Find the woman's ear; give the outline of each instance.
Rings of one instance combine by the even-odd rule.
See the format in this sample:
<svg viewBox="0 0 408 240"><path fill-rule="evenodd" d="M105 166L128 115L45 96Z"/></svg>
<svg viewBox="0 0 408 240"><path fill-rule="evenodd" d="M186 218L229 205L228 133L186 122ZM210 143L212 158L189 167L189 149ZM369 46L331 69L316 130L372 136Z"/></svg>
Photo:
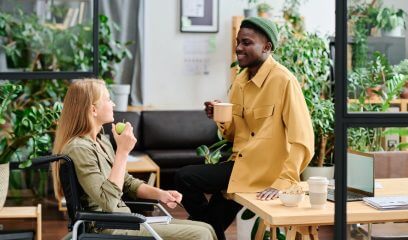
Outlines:
<svg viewBox="0 0 408 240"><path fill-rule="evenodd" d="M90 108L93 117L96 117L97 115L97 113L95 105L91 105L91 110Z"/></svg>

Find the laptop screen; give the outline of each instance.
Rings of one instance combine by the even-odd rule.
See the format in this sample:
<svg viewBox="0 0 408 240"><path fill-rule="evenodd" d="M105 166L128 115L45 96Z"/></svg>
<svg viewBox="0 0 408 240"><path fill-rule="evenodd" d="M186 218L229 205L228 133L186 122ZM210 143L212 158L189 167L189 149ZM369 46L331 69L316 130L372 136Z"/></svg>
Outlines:
<svg viewBox="0 0 408 240"><path fill-rule="evenodd" d="M347 153L347 184L348 188L357 189L355 190L362 191L368 193L373 193L370 195L374 196L374 158L372 154L369 154L351 151Z"/></svg>

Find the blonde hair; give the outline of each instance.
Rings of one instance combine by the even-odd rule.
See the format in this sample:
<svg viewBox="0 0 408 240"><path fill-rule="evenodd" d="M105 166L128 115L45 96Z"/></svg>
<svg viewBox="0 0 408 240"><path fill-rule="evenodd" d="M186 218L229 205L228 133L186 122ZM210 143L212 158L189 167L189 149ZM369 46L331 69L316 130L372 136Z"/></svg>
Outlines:
<svg viewBox="0 0 408 240"><path fill-rule="evenodd" d="M69 87L64 99L62 112L57 126L53 150L53 154L61 154L65 145L70 142L73 138L88 135L92 130L92 116L91 109L92 105L97 103L101 98L106 88L104 81L97 79L83 79L79 80L75 80ZM59 177L60 162L53 162L52 167L53 182L55 197L59 200L62 198L63 194Z"/></svg>

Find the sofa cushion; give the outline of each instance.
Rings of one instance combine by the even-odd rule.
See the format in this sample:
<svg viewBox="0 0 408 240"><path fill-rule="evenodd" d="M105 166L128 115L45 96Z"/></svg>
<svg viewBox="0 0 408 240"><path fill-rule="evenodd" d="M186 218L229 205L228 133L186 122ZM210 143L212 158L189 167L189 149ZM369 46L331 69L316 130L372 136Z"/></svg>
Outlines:
<svg viewBox="0 0 408 240"><path fill-rule="evenodd" d="M204 164L204 157L198 157L194 149L182 149L178 150L147 150L145 151L150 157L161 169L168 168L173 168L177 169L187 165L198 164Z"/></svg>
<svg viewBox="0 0 408 240"><path fill-rule="evenodd" d="M133 130L134 134L138 141L137 142L133 150L135 151L142 150L142 143L143 139L141 139L141 116L139 112L123 112L115 111L114 114L114 121L115 123L125 121L123 122L128 122L133 126ZM113 135L111 129L111 124L105 124L103 127L106 135L107 133L111 142L114 148L115 150L116 148L116 143L114 140Z"/></svg>
<svg viewBox="0 0 408 240"><path fill-rule="evenodd" d="M204 111L200 110L195 110L191 111L142 111L142 136L144 149L194 149L203 144L210 145L217 141L217 125L210 119L208 119Z"/></svg>

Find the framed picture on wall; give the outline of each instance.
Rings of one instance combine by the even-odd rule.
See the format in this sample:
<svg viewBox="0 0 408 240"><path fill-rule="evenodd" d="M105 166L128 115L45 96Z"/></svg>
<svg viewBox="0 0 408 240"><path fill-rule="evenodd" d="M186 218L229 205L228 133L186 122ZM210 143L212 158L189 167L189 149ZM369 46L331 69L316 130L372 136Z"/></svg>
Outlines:
<svg viewBox="0 0 408 240"><path fill-rule="evenodd" d="M181 5L180 14L180 32L192 32L213 33L218 32L219 24L219 0L180 0L180 7Z"/></svg>

